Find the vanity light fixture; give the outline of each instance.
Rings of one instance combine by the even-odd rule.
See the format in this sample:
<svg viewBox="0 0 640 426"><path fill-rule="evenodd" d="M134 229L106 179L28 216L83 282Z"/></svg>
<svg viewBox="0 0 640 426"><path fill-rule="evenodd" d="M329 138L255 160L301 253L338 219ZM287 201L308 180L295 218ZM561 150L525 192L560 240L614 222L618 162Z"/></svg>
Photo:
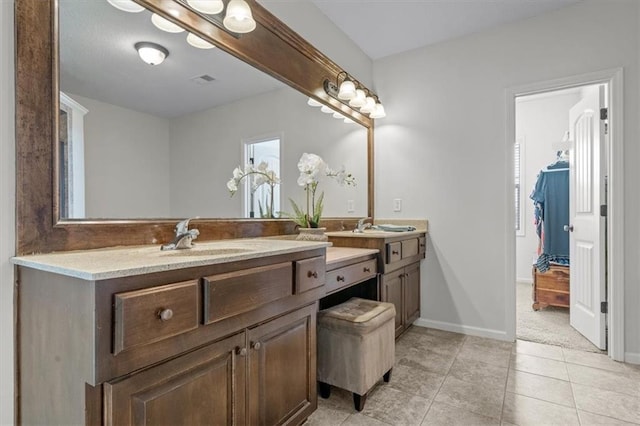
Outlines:
<svg viewBox="0 0 640 426"><path fill-rule="evenodd" d="M340 119L344 119L345 117L344 115L338 112L334 112L333 114L333 118Z"/></svg>
<svg viewBox="0 0 640 426"><path fill-rule="evenodd" d="M321 110L321 112L326 113L334 113L334 110L325 105L322 105Z"/></svg>
<svg viewBox="0 0 640 426"><path fill-rule="evenodd" d="M194 47L201 49L211 49L216 47L216 46L196 35L192 33L188 33L186 39L188 43L189 44Z"/></svg>
<svg viewBox="0 0 640 426"><path fill-rule="evenodd" d="M253 18L251 10L248 4L243 0L230 0L227 6L226 14L222 24L230 31L241 34L253 31L256 27L256 22Z"/></svg>
<svg viewBox="0 0 640 426"><path fill-rule="evenodd" d="M321 107L322 105L321 103L314 99L310 97L309 96L307 103L307 105L314 107Z"/></svg>
<svg viewBox="0 0 640 426"><path fill-rule="evenodd" d="M224 4L222 0L186 0L187 4L194 9L202 13L207 14L217 14L223 11L224 7Z"/></svg>
<svg viewBox="0 0 640 426"><path fill-rule="evenodd" d="M138 53L141 59L146 63L150 65L157 65L163 62L164 60L169 54L168 50L162 46L151 42L137 42L134 46Z"/></svg>
<svg viewBox="0 0 640 426"><path fill-rule="evenodd" d="M152 23L159 29L171 33L179 33L185 31L183 28L161 16L153 12L151 19Z"/></svg>
<svg viewBox="0 0 640 426"><path fill-rule="evenodd" d="M144 7L136 3L131 0L107 0L109 4L118 9L126 12L133 13L137 13L146 9Z"/></svg>
<svg viewBox="0 0 640 426"><path fill-rule="evenodd" d="M363 114L368 114L371 119L386 117L384 108L376 94L372 92L359 82L351 77L346 71L340 71L336 77L335 83L329 79L325 79L324 84L324 90L328 95L353 109Z"/></svg>

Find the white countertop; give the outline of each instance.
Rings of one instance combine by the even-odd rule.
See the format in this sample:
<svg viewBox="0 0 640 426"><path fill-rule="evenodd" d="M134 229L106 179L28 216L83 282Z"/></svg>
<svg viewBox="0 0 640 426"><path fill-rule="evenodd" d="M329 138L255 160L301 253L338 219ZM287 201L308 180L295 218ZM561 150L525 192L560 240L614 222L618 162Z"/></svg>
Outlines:
<svg viewBox="0 0 640 426"><path fill-rule="evenodd" d="M122 247L53 253L13 257L11 260L14 264L86 280L102 280L192 267L196 267L264 257L326 247L332 244L325 242L303 241L285 239L252 238L248 239L239 239L221 240L196 243L194 248L190 249L161 251L159 245L149 246Z"/></svg>

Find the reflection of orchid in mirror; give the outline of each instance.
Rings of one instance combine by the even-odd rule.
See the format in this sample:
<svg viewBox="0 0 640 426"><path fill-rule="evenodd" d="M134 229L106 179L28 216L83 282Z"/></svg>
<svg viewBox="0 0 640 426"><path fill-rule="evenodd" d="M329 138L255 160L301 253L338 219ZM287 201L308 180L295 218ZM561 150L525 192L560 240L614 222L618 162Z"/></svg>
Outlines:
<svg viewBox="0 0 640 426"><path fill-rule="evenodd" d="M324 191L316 198L316 190L321 179L326 176L334 179L342 186L356 186L355 179L351 174L346 172L344 166L338 171L331 169L321 157L315 154L304 153L298 163L298 167L300 174L297 181L298 185L302 186L306 192L306 210L303 210L294 200L290 199L294 211L294 215L286 215L292 218L299 226L309 228L318 228L321 217L323 206Z"/></svg>
<svg viewBox="0 0 640 426"><path fill-rule="evenodd" d="M275 217L273 209L274 201L274 189L275 185L279 184L280 180L274 171L269 169L267 162L263 161L256 166L252 164L246 164L243 170L239 165L233 171L233 177L227 183L227 187L232 197L238 190L238 185L246 178L250 178L250 190L253 195L257 189L264 184L269 185L268 200L265 200L265 209L263 210L261 201L259 204L260 217L271 218Z"/></svg>

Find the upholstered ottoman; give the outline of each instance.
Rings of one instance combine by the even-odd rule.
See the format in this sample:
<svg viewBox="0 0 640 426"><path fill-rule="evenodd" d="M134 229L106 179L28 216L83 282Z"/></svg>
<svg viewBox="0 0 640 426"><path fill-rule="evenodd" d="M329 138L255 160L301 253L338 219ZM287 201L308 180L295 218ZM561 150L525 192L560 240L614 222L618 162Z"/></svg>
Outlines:
<svg viewBox="0 0 640 426"><path fill-rule="evenodd" d="M346 302L318 313L317 354L317 373L320 396L327 399L330 395L330 384L352 392L356 410L362 411L368 393L381 377L388 383L395 360L395 308L393 304L357 298L353 298Z"/></svg>

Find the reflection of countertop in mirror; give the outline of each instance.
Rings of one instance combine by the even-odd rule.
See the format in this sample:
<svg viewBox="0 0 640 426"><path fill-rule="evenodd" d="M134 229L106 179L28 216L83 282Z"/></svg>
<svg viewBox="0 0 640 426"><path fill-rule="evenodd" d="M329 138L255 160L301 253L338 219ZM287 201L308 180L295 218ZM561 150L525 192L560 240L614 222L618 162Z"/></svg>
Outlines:
<svg viewBox="0 0 640 426"><path fill-rule="evenodd" d="M253 238L254 239L238 239L211 241L198 243L191 249L160 251L159 246L123 247L65 252L14 257L11 260L14 264L86 280L102 280L192 267L196 267L245 260L320 248L328 247L331 243L303 241Z"/></svg>

